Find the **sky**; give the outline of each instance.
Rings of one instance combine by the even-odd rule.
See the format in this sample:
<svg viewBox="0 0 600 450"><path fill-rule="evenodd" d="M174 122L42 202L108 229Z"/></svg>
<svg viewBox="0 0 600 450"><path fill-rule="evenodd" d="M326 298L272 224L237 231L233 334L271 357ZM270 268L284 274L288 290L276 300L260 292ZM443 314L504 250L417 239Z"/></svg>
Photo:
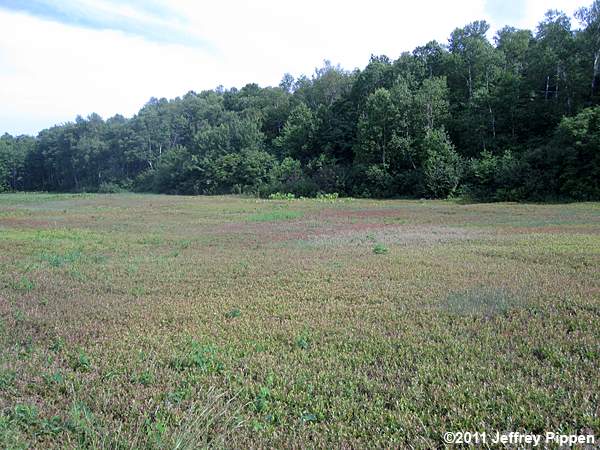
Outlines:
<svg viewBox="0 0 600 450"><path fill-rule="evenodd" d="M348 69L365 67L371 54L385 54L393 59L433 39L446 43L452 29L483 18L491 24L491 33L507 24L534 30L547 9L559 9L570 15L581 6L587 6L592 0L395 0L305 0L301 2L283 2L279 0L225 0L206 2L191 0L0 0L0 134L35 134L44 128L95 112L106 118L118 114L132 116L152 97L174 98L192 90L197 92L222 85L227 88L255 82L262 86L277 85L285 73L309 75L327 59Z"/></svg>

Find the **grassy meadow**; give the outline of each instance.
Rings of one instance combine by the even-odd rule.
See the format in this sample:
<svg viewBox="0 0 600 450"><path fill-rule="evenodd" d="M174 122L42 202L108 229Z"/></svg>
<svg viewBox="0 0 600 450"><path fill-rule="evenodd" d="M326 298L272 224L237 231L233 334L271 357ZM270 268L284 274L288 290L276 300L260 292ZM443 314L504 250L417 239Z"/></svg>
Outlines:
<svg viewBox="0 0 600 450"><path fill-rule="evenodd" d="M195 197L123 194L0 194L0 448L173 448L228 447L363 448L367 447L442 448L444 431L505 431L593 433L600 438L600 204L461 204L443 201L311 200L263 200L235 197Z"/></svg>

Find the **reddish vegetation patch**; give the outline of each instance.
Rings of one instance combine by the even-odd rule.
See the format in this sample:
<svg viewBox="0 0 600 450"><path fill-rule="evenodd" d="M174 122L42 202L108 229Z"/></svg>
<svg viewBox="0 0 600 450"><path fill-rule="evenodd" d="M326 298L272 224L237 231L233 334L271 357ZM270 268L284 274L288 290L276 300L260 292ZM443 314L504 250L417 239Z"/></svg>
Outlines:
<svg viewBox="0 0 600 450"><path fill-rule="evenodd" d="M343 245L353 242L370 242L375 241L392 244L438 243L450 241L480 238L489 234L480 230L459 227L450 227L426 224L420 225L405 225L390 223L357 221L331 221L319 220L317 215L310 219L256 223L226 223L215 228L211 233L219 236L236 235L249 245L294 241L305 241L317 244L336 245ZM348 218L355 218L349 211ZM338 218L345 217L338 214Z"/></svg>
<svg viewBox="0 0 600 450"><path fill-rule="evenodd" d="M395 244L408 245L412 244L427 245L432 245L455 240L464 240L481 238L487 236L487 234L478 230L474 230L458 227L450 227L423 225L419 226L391 225L363 224L356 224L363 227L351 227L338 230L334 233L329 234L325 233L315 237L311 240L317 244L336 245L347 245L353 242L377 242L387 244Z"/></svg>
<svg viewBox="0 0 600 450"><path fill-rule="evenodd" d="M375 218L398 218L398 211L393 209L369 209L353 210L331 209L325 209L318 212L316 216L320 218L343 218L352 219Z"/></svg>
<svg viewBox="0 0 600 450"><path fill-rule="evenodd" d="M32 228L49 228L56 223L44 220L39 220L20 218L12 217L0 219L0 224L9 227Z"/></svg>
<svg viewBox="0 0 600 450"><path fill-rule="evenodd" d="M0 448L131 447L139 448L264 447L436 448L444 445L440 436L449 424L471 423L473 414L491 429L525 429L534 422L570 432L594 428L595 396L599 390L599 256L600 210L597 205L479 205L468 207L445 202L351 200L277 202L231 197L189 197L134 195L91 196L83 201L20 203L13 195L0 197L0 412ZM574 403L564 408L566 391ZM510 390L515 396L489 395ZM13 212L2 202L17 205Z"/></svg>
<svg viewBox="0 0 600 450"><path fill-rule="evenodd" d="M555 225L550 226L524 227L514 227L509 229L510 233L527 234L537 233L554 235L559 234L577 234L600 235L600 228L585 227L564 225L563 226Z"/></svg>
<svg viewBox="0 0 600 450"><path fill-rule="evenodd" d="M257 223L229 223L223 224L215 228L212 233L219 235L237 234L249 236L254 240L261 241L280 242L294 240L305 240L321 236L336 235L342 235L350 233L358 233L376 230L393 229L398 228L399 225L379 223L360 222L356 223L346 222L318 222L314 220L304 220L300 221L267 222Z"/></svg>

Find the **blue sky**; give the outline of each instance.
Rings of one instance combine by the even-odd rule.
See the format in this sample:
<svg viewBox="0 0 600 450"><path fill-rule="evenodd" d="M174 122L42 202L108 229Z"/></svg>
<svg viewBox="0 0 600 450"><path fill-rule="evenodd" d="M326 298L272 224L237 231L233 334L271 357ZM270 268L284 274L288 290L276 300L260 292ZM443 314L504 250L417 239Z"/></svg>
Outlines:
<svg viewBox="0 0 600 450"><path fill-rule="evenodd" d="M286 71L294 74L309 73L326 58L349 69L365 66L371 53L382 54L395 58L402 52L433 39L445 42L452 29L474 20L486 19L495 30L507 24L533 29L547 9L560 9L571 15L575 9L588 3L570 0L471 0L406 2L342 0L305 0L301 3L272 0L202 2L195 0L61 0L0 0L0 132L35 134L43 128L94 112L106 117L119 113L132 116L151 96L172 98L192 90L210 89L222 84L227 87L256 82L262 85L276 85Z"/></svg>
<svg viewBox="0 0 600 450"><path fill-rule="evenodd" d="M175 7L171 6L167 3L154 0L125 2L112 0L96 1L86 0L74 1L28 0L0 0L0 7L6 10L26 13L36 17L68 25L98 30L115 30L142 37L152 41L197 46L207 46L208 42L203 41L189 29L189 22L183 14Z"/></svg>

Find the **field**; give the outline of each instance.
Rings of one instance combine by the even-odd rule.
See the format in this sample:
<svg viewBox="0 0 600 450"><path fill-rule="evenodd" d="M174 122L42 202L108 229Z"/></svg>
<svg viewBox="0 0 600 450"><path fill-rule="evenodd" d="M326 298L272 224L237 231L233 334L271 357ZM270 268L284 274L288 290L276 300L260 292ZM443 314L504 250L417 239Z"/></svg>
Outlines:
<svg viewBox="0 0 600 450"><path fill-rule="evenodd" d="M514 431L600 434L600 204L465 204L437 201L313 200L263 200L235 197L190 197L124 194L110 195L5 194L0 196L0 447L173 448L216 447L346 447L442 447L444 431Z"/></svg>

